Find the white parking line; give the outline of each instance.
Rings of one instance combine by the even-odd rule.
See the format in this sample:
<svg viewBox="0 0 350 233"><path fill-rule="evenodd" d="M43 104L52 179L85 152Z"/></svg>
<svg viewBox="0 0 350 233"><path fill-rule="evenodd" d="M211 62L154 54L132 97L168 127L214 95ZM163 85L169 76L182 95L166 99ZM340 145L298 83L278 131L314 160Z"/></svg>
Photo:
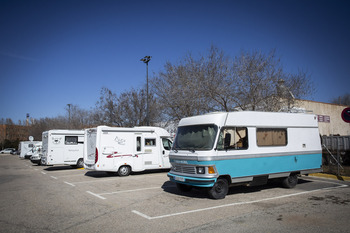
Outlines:
<svg viewBox="0 0 350 233"><path fill-rule="evenodd" d="M169 217L186 214L193 213L210 210L221 208L229 207L248 204L256 203L261 202L268 201L296 196L325 190L328 191L333 189L342 188L348 187L348 185L340 185L336 183L332 183L332 184L336 184L340 186L335 187L331 187L318 189L310 191L307 191L296 193L285 195L274 197L257 200L251 201L234 203L216 206L206 208L191 210L192 211L179 212L171 214L163 215L152 217L140 212L136 210L132 210L133 213L138 215L149 220L151 220Z"/></svg>
<svg viewBox="0 0 350 233"><path fill-rule="evenodd" d="M114 192L102 193L97 194L90 191L85 191L88 193L97 197L101 199L106 199L106 198L101 196L105 195L109 195L122 193L131 192L135 192L154 189L158 189L162 188L158 186L156 187L145 188L139 189L127 190L123 190Z"/></svg>
<svg viewBox="0 0 350 233"><path fill-rule="evenodd" d="M71 186L75 187L75 185L71 183L67 182L63 182Z"/></svg>
<svg viewBox="0 0 350 233"><path fill-rule="evenodd" d="M41 171L42 174L47 174L45 172Z"/></svg>
<svg viewBox="0 0 350 233"><path fill-rule="evenodd" d="M94 196L104 200L105 198L106 200L106 198L94 193L90 191L85 191L88 193Z"/></svg>
<svg viewBox="0 0 350 233"><path fill-rule="evenodd" d="M109 178L111 179L96 180L82 181L74 182L74 184L78 184L89 183L100 182L109 181L113 181L117 180L115 179Z"/></svg>
<svg viewBox="0 0 350 233"><path fill-rule="evenodd" d="M54 176L49 176L54 179L58 179L58 178Z"/></svg>
<svg viewBox="0 0 350 233"><path fill-rule="evenodd" d="M77 174L75 175L66 175L60 176L56 176L57 178L68 177L80 176L84 176L81 174Z"/></svg>
<svg viewBox="0 0 350 233"><path fill-rule="evenodd" d="M108 195L122 193L130 192L134 192L146 190L155 189L159 189L160 187L158 186L156 187L144 188L140 189L126 190L118 191L114 192L104 193L98 194L101 195Z"/></svg>

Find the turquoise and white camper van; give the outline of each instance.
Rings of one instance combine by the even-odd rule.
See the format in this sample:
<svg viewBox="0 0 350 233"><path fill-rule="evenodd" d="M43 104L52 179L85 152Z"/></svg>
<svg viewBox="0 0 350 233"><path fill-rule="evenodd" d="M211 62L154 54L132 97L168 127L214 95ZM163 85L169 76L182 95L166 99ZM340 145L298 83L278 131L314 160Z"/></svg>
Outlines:
<svg viewBox="0 0 350 233"><path fill-rule="evenodd" d="M172 167L168 175L171 181L176 182L178 189L182 191L189 191L193 186L208 188L209 197L216 199L224 198L228 191L229 186L239 184L259 185L266 184L268 179L280 178L284 187L292 188L297 184L299 175L313 173L321 171L322 159L322 152L317 120L317 116L310 114L276 113L265 112L228 112L224 113L213 113L185 118L180 121L173 146L169 156Z"/></svg>

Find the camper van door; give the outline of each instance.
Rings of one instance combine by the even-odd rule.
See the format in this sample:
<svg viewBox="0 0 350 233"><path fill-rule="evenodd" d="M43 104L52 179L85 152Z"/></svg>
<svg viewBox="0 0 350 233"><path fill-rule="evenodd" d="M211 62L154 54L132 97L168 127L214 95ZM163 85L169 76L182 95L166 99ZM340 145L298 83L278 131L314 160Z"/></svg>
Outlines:
<svg viewBox="0 0 350 233"><path fill-rule="evenodd" d="M163 167L166 168L170 168L171 166L169 159L169 155L171 147L172 147L172 143L170 139L166 138L161 138L162 142L160 146L161 148L161 152Z"/></svg>
<svg viewBox="0 0 350 233"><path fill-rule="evenodd" d="M158 141L156 134L145 134L144 141L144 153L143 158L145 169L159 168L160 159L159 156L160 152L160 148L157 143L161 143L158 137Z"/></svg>

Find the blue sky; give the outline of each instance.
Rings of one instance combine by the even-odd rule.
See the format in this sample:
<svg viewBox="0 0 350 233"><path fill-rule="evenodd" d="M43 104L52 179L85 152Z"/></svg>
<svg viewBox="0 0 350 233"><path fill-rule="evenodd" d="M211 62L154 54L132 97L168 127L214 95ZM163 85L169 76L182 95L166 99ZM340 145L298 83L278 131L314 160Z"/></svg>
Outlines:
<svg viewBox="0 0 350 233"><path fill-rule="evenodd" d="M10 118L15 122L25 119L27 113L34 118L53 117L66 114L67 104L73 104L89 111L99 99L101 87L106 87L118 94L133 88L141 88L146 82L146 65L139 60L146 55L152 56L149 66L150 76L161 71L167 61L177 63L190 51L193 55L206 53L212 44L223 50L231 57L238 56L240 51L261 50L266 53L275 48L286 72L296 73L300 69L309 72L317 92L308 99L323 102L328 102L335 97L349 93L350 76L350 2L345 0L325 1L298 0L290 1L253 1L203 0L149 1L117 0L113 1L99 0L0 0L0 118Z"/></svg>

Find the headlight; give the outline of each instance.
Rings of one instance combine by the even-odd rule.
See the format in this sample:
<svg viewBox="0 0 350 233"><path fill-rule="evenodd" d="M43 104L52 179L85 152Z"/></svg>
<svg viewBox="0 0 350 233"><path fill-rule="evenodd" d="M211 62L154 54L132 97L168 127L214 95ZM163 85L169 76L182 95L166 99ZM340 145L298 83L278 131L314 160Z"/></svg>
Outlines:
<svg viewBox="0 0 350 233"><path fill-rule="evenodd" d="M205 174L205 167L197 167L196 170L197 170L197 174Z"/></svg>

